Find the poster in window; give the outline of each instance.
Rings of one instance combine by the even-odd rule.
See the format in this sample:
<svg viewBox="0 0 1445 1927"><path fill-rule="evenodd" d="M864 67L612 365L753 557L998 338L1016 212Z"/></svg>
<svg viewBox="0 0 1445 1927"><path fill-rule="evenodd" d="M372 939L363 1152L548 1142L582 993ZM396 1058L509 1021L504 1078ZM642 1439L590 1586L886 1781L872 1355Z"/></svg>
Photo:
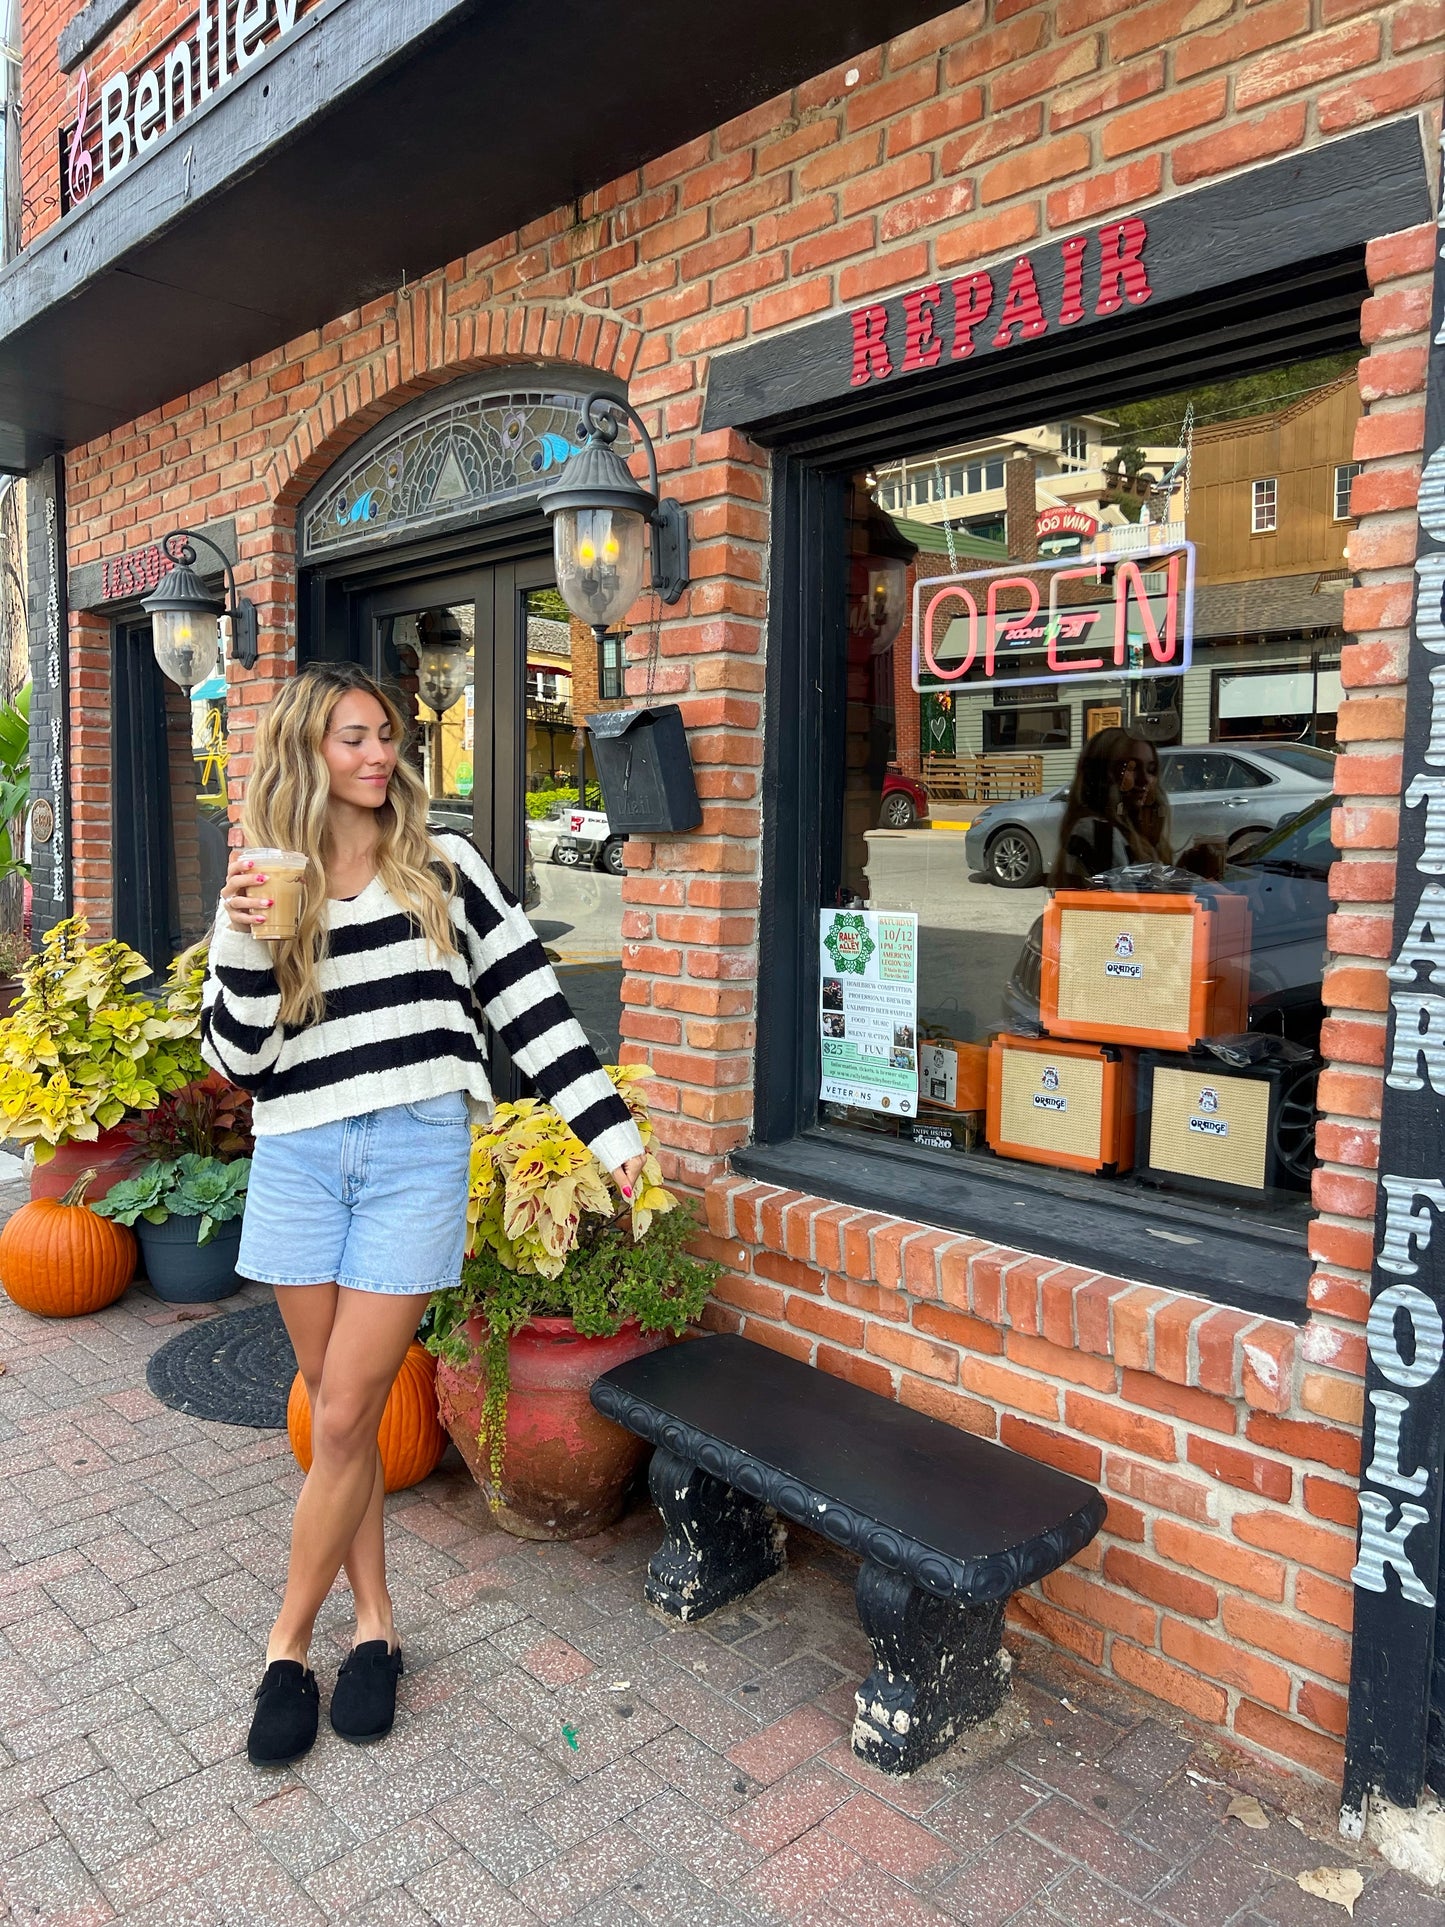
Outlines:
<svg viewBox="0 0 1445 1927"><path fill-rule="evenodd" d="M917 965L918 919L915 913L825 909L820 915L820 957L821 1099L912 1118L918 1103Z"/></svg>

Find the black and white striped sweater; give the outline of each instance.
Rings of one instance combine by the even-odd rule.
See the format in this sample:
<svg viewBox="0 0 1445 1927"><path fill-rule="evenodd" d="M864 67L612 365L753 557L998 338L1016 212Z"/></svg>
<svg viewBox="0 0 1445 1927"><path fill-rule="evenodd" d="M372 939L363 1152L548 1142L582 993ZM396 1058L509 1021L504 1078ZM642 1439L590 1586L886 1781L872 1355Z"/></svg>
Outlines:
<svg viewBox="0 0 1445 1927"><path fill-rule="evenodd" d="M321 1021L301 1028L282 1024L269 944L232 929L222 911L212 934L202 1013L202 1053L207 1062L252 1094L255 1134L278 1135L460 1090L473 1101L474 1115L489 1116L493 1105L478 1007L518 1065L609 1171L642 1151L638 1130L574 1018L525 913L465 836L442 831L434 839L457 868L457 888L449 907L459 949L450 957L436 957L419 928L376 879L351 901L329 901L329 948L320 970L327 1008Z"/></svg>

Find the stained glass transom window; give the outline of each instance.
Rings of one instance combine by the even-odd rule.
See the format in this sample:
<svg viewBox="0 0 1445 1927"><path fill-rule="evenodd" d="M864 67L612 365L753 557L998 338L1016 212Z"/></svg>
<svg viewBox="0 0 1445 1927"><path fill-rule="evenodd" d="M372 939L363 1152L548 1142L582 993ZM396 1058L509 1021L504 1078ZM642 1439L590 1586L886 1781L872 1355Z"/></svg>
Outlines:
<svg viewBox="0 0 1445 1927"><path fill-rule="evenodd" d="M389 435L366 446L353 463L332 479L304 514L302 533L302 559L310 561L409 531L425 530L534 493L549 483L582 439L583 394L567 392L526 391L464 396L408 420ZM631 451L624 426L616 444L624 456Z"/></svg>

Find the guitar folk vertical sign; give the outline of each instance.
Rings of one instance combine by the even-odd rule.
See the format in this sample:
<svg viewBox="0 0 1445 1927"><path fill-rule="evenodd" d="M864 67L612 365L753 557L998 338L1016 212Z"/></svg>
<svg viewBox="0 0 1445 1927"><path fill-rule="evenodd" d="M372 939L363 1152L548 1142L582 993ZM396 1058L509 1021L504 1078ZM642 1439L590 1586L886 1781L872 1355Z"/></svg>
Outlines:
<svg viewBox="0 0 1445 1927"><path fill-rule="evenodd" d="M1445 232L1437 234L1414 616L1408 669L1398 873L1373 1278L1368 1326L1359 1550L1353 1573L1355 1616L1342 1829L1357 1835L1363 1828L1366 1802L1374 1791L1406 1808L1417 1803L1425 1782L1431 1680L1439 1609L1442 1478L1445 1474L1445 262Z"/></svg>

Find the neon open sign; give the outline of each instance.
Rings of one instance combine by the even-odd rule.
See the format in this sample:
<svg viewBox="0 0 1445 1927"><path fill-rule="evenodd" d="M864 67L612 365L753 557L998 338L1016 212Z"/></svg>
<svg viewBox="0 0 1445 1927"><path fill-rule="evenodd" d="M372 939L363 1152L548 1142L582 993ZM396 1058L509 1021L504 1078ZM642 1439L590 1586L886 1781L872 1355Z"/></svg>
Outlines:
<svg viewBox="0 0 1445 1927"><path fill-rule="evenodd" d="M912 679L914 690L1051 684L1095 678L1131 679L1184 674L1192 660L1195 547L1190 542L1162 542L1121 556L1070 557L921 580L914 589Z"/></svg>

